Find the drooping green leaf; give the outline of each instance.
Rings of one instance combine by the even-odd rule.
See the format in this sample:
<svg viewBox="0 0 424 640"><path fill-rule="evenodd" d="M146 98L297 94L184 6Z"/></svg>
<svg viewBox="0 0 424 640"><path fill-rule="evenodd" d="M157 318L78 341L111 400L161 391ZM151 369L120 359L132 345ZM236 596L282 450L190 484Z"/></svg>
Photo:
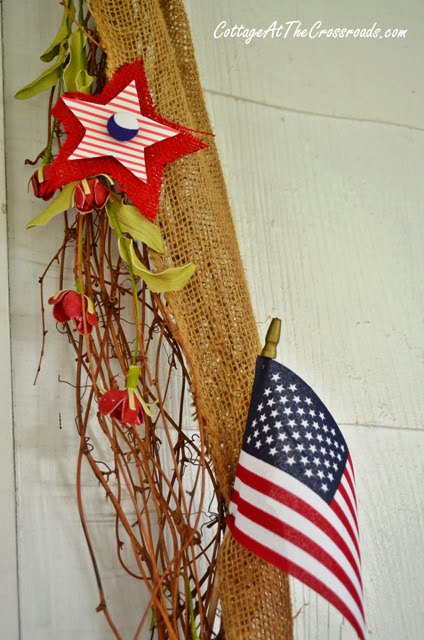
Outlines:
<svg viewBox="0 0 424 640"><path fill-rule="evenodd" d="M136 240L145 243L148 247L162 254L164 250L163 243L159 227L147 220L135 206L123 204L119 198L111 196L107 206L108 214L110 220L110 209L119 224L121 231L128 233Z"/></svg>
<svg viewBox="0 0 424 640"><path fill-rule="evenodd" d="M79 28L71 34L69 41L69 47L70 57L64 72L64 79L67 91L80 91L84 93L88 93L94 78L88 74L86 67L86 51L85 53L86 36Z"/></svg>
<svg viewBox="0 0 424 640"><path fill-rule="evenodd" d="M54 64L52 65L33 81L24 87L15 94L15 98L20 99L28 99L54 86L58 81L60 77L64 60L66 56L66 49L62 46L60 50L58 58Z"/></svg>
<svg viewBox="0 0 424 640"><path fill-rule="evenodd" d="M52 218L66 210L72 206L72 201L73 191L77 183L78 182L72 182L65 186L47 208L27 223L25 228L28 229L38 226L45 226Z"/></svg>
<svg viewBox="0 0 424 640"><path fill-rule="evenodd" d="M153 273L143 265L135 253L133 240L121 237L118 240L120 254L123 260L130 262L133 272L144 280L151 291L159 293L173 291L178 291L184 288L196 270L196 266L191 262L181 267L171 268L161 272Z"/></svg>
<svg viewBox="0 0 424 640"><path fill-rule="evenodd" d="M89 74L86 70L81 70L76 78L76 82L77 90L82 93L89 94L90 92L90 88L93 82L94 77Z"/></svg>
<svg viewBox="0 0 424 640"><path fill-rule="evenodd" d="M49 62L59 53L61 44L66 42L71 32L71 28L70 19L65 9L62 20L62 21L58 31L54 39L50 45L40 57L43 62Z"/></svg>

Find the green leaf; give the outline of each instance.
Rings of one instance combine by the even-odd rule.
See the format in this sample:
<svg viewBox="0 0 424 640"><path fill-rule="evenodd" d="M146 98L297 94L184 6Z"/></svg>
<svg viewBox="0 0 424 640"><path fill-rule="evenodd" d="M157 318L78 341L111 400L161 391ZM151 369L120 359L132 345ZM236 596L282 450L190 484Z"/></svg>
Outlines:
<svg viewBox="0 0 424 640"><path fill-rule="evenodd" d="M130 263L134 273L142 278L146 283L149 289L154 292L162 292L177 291L184 288L196 270L196 266L191 262L181 267L171 268L158 273L153 273L142 264L135 253L133 240L122 237L118 238L119 251L122 259Z"/></svg>
<svg viewBox="0 0 424 640"><path fill-rule="evenodd" d="M119 198L111 196L107 206L108 215L110 221L109 207L119 224L121 231L128 233L136 240L145 243L148 247L162 254L164 250L163 243L159 227L147 220L135 206L127 205L123 204ZM111 226L113 227L112 221Z"/></svg>
<svg viewBox="0 0 424 640"><path fill-rule="evenodd" d="M20 99L28 99L54 86L58 81L60 77L64 60L66 56L66 51L63 45L60 50L58 58L54 64L47 69L33 81L20 90L15 94L15 98Z"/></svg>
<svg viewBox="0 0 424 640"><path fill-rule="evenodd" d="M71 32L71 28L70 19L65 9L62 20L62 21L58 31L54 39L50 45L40 57L43 62L49 62L59 53L61 44L66 42Z"/></svg>
<svg viewBox="0 0 424 640"><path fill-rule="evenodd" d="M71 34L69 41L69 46L70 58L64 72L64 80L66 85L67 91L79 91L88 93L94 78L88 74L86 67L86 54L85 50L86 36L81 30L78 29Z"/></svg>
<svg viewBox="0 0 424 640"><path fill-rule="evenodd" d="M77 183L78 182L73 182L66 185L46 209L26 224L26 230L38 226L45 226L52 218L66 210L72 206L72 201L73 191Z"/></svg>
<svg viewBox="0 0 424 640"><path fill-rule="evenodd" d="M90 93L90 88L93 82L94 77L89 74L86 70L81 70L78 74L76 78L76 82L77 90L80 92L88 94Z"/></svg>

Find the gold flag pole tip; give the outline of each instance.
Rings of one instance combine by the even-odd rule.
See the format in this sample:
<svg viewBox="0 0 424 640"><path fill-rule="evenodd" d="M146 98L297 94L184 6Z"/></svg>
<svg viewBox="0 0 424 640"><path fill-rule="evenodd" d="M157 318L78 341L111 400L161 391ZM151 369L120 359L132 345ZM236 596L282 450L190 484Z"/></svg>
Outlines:
<svg viewBox="0 0 424 640"><path fill-rule="evenodd" d="M277 347L280 339L281 331L281 320L278 318L273 318L267 332L265 340L265 344L261 352L261 356L270 358L274 359L277 355Z"/></svg>

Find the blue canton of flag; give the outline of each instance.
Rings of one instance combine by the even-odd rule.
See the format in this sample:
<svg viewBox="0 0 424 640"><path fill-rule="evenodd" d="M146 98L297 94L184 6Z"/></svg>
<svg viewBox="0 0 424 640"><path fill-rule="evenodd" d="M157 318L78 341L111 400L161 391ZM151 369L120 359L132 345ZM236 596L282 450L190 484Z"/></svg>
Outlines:
<svg viewBox="0 0 424 640"><path fill-rule="evenodd" d="M328 410L312 389L297 375L276 361L266 357L258 357L250 407L227 521L231 532L237 540L251 551L307 584L334 605L352 624L361 640L365 639L365 626L354 471L347 445L339 428Z"/></svg>
<svg viewBox="0 0 424 640"><path fill-rule="evenodd" d="M262 358L258 365L257 373L242 447L244 451L286 472L305 484L329 504L337 489L345 467L348 454L348 448L340 430L328 410L309 386L294 373L274 360Z"/></svg>

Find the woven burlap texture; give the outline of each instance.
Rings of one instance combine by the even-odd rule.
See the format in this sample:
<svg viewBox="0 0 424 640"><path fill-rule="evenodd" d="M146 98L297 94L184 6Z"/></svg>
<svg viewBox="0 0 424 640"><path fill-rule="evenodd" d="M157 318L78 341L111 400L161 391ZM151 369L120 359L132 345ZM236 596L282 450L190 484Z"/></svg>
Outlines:
<svg viewBox="0 0 424 640"><path fill-rule="evenodd" d="M180 159L167 167L162 192L159 219L166 245L165 263L179 265L193 260L198 271L184 291L168 296L180 339L189 358L195 383L194 396L200 419L204 421L215 472L224 500L229 500L247 414L257 354L261 350L222 173L213 137L205 137L208 148ZM123 64L142 58L153 100L164 117L196 130L211 131L197 70L188 20L181 0L91 0L89 4L107 57L109 77ZM230 535L226 535L218 563L219 590L226 640L290 640L292 636L292 619L287 576L240 546Z"/></svg>

